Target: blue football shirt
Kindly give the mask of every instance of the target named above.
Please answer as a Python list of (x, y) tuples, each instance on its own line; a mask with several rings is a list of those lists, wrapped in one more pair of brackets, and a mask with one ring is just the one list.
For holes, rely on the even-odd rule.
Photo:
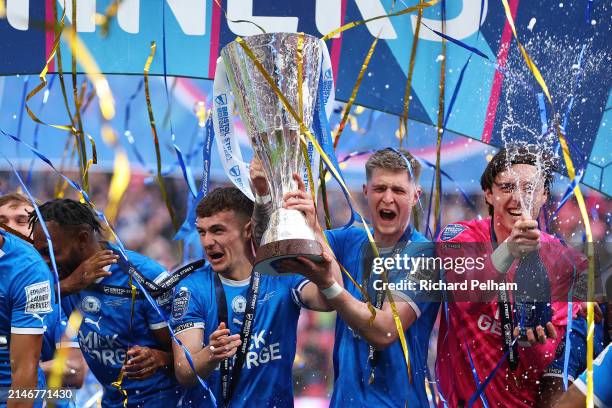
[[(10, 342), (11, 334), (44, 334), (48, 316), (53, 310), (53, 294), (50, 271), (42, 258), (32, 246), (10, 234), (0, 231), (0, 235), (4, 238), (4, 243), (0, 250), (0, 303), (0, 387), (10, 387), (11, 383), (10, 350)], [(39, 367), (39, 380), (42, 376), (42, 371)], [(40, 400), (34, 406), (41, 406)], [(45, 386), (43, 381), (39, 386)], [(0, 403), (0, 407), (7, 405)]]
[[(374, 373), (374, 383), (368, 384), (372, 369), (369, 359), (369, 344), (356, 334), (339, 316), (336, 321), (335, 340), (333, 359), (335, 380), (330, 407), (371, 407), (375, 406), (394, 407), (404, 407), (407, 400), (410, 406), (428, 406), (428, 401), (425, 384), (427, 380), (427, 359), (429, 339), (439, 308), (439, 301), (418, 301), (409, 293), (393, 293), (409, 303), (417, 315), (417, 320), (404, 332), (410, 357), (412, 382), (408, 382), (406, 365), (399, 339), (386, 349), (378, 351), (378, 358)], [(364, 277), (364, 255), (369, 243), (365, 230), (357, 227), (325, 231), (328, 241), (338, 260), (358, 283), (362, 284)], [(410, 239), (411, 243), (399, 254), (433, 256), (433, 245), (421, 234), (413, 229)], [(364, 300), (358, 288), (343, 274), (344, 286), (356, 299)], [(369, 298), (374, 302), (375, 295), (373, 279), (379, 279), (373, 272), (367, 285)], [(389, 281), (397, 283), (407, 275), (390, 270)]]
[[(242, 370), (231, 400), (231, 407), (293, 407), (293, 388), (291, 372), (296, 350), (296, 339), (297, 323), (302, 304), (298, 293), (308, 281), (304, 277), (294, 275), (282, 276), (262, 275), (250, 343)], [(219, 324), (214, 281), (214, 272), (208, 264), (183, 280), (175, 289), (171, 323), (176, 333), (194, 329), (203, 329), (204, 346), (208, 344), (210, 335), (216, 330)], [(238, 282), (221, 278), (226, 298), (228, 314), (228, 324), (231, 334), (240, 334), (245, 313), (249, 280)], [(212, 401), (199, 384), (186, 392), (183, 398), (183, 407), (212, 407)], [(223, 403), (221, 387), (220, 369), (216, 369), (206, 380), (219, 404)]]
[[(585, 318), (581, 317), (576, 317), (572, 323), (572, 328), (570, 334), (570, 351), (568, 365), (568, 380), (572, 382), (586, 369), (586, 350), (587, 322)], [(565, 357), (565, 338), (563, 338), (557, 350), (556, 359), (549, 365), (542, 377), (554, 377), (563, 378), (563, 374)], [(594, 344), (594, 355), (597, 356), (602, 352), (606, 345), (604, 338), (604, 320), (598, 324), (595, 324), (594, 337), (593, 346)], [(605, 305), (601, 305), (604, 316), (606, 312)]]
[[(595, 406), (599, 408), (612, 408), (612, 387), (609, 385), (612, 380), (612, 352), (610, 352), (612, 345), (611, 343), (598, 356), (593, 362), (593, 393)], [(579, 376), (573, 384), (586, 396), (587, 388), (586, 371)]]
[[(78, 341), (84, 357), (90, 369), (104, 388), (102, 407), (123, 408), (124, 397), (120, 391), (110, 384), (117, 380), (128, 348), (135, 345), (153, 348), (159, 348), (152, 331), (167, 327), (167, 323), (143, 297), (139, 297), (135, 300), (133, 319), (130, 312), (131, 298), (107, 294), (102, 290), (96, 290), (90, 287), (78, 293), (66, 297), (61, 301), (67, 316), (76, 308), (83, 314), (83, 320), (78, 332)], [(128, 407), (174, 407), (181, 395), (172, 371), (159, 370), (147, 379), (137, 381), (123, 378), (122, 388), (128, 393)], [(148, 279), (157, 282), (168, 274), (163, 267), (147, 257), (132, 251), (127, 251), (127, 257), (139, 272)], [(118, 263), (109, 267), (112, 275), (97, 282), (99, 286), (129, 288), (129, 276)]]

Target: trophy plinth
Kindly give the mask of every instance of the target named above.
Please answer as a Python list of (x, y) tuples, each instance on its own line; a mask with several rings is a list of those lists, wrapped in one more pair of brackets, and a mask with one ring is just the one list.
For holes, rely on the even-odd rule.
[(263, 236), (260, 246), (257, 251), (256, 258), (254, 264), (256, 269), (262, 273), (274, 275), (283, 274), (275, 268), (275, 264), (284, 259), (290, 259), (300, 256), (306, 257), (316, 262), (322, 261), (322, 247), (315, 239), (314, 233), (306, 223), (304, 216), (299, 211), (282, 208), (280, 208), (272, 213), (268, 226)]
[[(287, 110), (258, 67), (240, 44), (235, 41), (226, 45), (221, 52), (222, 64), (222, 80), (226, 76), (234, 99), (254, 150), (261, 162), (271, 195), (272, 215), (256, 256), (255, 267), (261, 272), (275, 275), (282, 274), (275, 267), (280, 260), (304, 256), (316, 261), (321, 260), (322, 248), (300, 211), (283, 209), (283, 195), (297, 189), (297, 184), (293, 177), (296, 173), (304, 176), (304, 158), (301, 147), (300, 124)], [(287, 101), (299, 113), (305, 127), (310, 128), (319, 93), (324, 42), (313, 36), (295, 33), (267, 33), (243, 38), (245, 46), (268, 74)], [(223, 91), (215, 93), (215, 101), (225, 102), (229, 91), (226, 85)], [(244, 180), (239, 178), (239, 171), (235, 170), (232, 180), (236, 185), (244, 187)], [(214, 110), (220, 124), (230, 110), (220, 113)], [(228, 145), (223, 135), (223, 126), (217, 125), (216, 131), (220, 132), (222, 142)], [(224, 147), (224, 154), (229, 157), (233, 153)]]

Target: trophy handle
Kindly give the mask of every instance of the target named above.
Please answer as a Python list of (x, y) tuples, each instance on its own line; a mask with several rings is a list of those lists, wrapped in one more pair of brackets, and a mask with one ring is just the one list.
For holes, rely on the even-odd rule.
[(250, 187), (248, 164), (243, 161), (240, 146), (234, 131), (232, 117), (232, 110), (230, 104), (230, 95), (231, 89), (225, 66), (222, 57), (218, 57), (216, 64), (216, 70), (213, 85), (213, 99), (212, 116), (215, 133), (215, 140), (222, 163), (225, 172), (235, 186), (241, 190), (251, 201), (254, 201), (254, 197)]

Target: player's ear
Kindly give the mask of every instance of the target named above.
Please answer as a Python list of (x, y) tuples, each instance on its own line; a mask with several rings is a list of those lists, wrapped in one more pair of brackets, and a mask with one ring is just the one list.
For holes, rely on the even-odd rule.
[(486, 203), (492, 206), (494, 201), (493, 193), (491, 188), (488, 188), (484, 190), (484, 194)]
[(244, 225), (243, 232), (244, 237), (245, 235), (245, 240), (248, 239), (249, 241), (252, 237), (252, 224), (250, 220)]
[(362, 190), (365, 197), (367, 198), (368, 188), (367, 189), (367, 184), (363, 184), (362, 186)]
[(85, 228), (80, 228), (77, 232), (75, 236), (75, 240), (79, 249), (82, 250), (86, 248), (89, 244), (91, 237), (91, 231)]

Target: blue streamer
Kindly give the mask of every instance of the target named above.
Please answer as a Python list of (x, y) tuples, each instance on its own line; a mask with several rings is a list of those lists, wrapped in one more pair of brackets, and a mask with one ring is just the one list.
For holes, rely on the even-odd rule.
[(17, 135), (19, 137), (21, 136), (21, 132), (23, 120), (25, 109), (25, 100), (27, 96), (27, 91), (29, 80), (29, 75), (24, 76), (20, 107), (20, 111), (18, 116)]
[[(321, 148), (337, 170), (340, 177), (344, 182), (344, 178), (336, 156), (332, 148), (330, 126), (327, 119), (325, 109), (325, 102), (323, 99), (323, 91), (321, 86), (319, 86), (318, 94), (319, 94), (318, 100), (315, 108), (315, 112), (313, 116), (313, 121), (312, 125), (313, 131)], [(348, 228), (354, 223), (357, 218), (356, 213), (347, 192), (342, 189), (343, 194), (351, 212), (349, 221), (345, 225), (343, 228)], [(334, 174), (330, 172), (339, 184), (341, 184)]]
[(142, 156), (136, 146), (130, 130), (131, 108), (132, 103), (141, 91), (144, 83), (144, 79), (141, 79), (138, 84), (136, 89), (128, 99), (125, 110), (124, 127), (124, 133), (133, 152), (143, 169), (147, 169), (148, 167)]
[[(55, 81), (56, 75), (52, 75), (50, 79), (47, 89), (45, 90), (39, 106), (39, 115), (41, 114), (47, 102), (49, 93), (53, 86)], [(40, 123), (36, 122), (34, 131), (33, 140), (33, 146), (38, 148), (38, 141), (39, 135)], [(26, 183), (27, 185), (31, 184), (33, 169), (35, 161), (35, 157), (34, 156), (30, 162)]]
[(581, 180), (584, 173), (581, 169), (576, 175), (574, 179), (568, 186), (557, 207), (549, 219), (546, 228), (548, 229), (550, 228), (550, 224), (556, 217), (560, 211), (562, 207), (566, 204), (573, 195), (576, 187)]
[[(477, 388), (476, 393), (469, 399), (468, 407), (471, 408), (476, 399), (476, 398), (480, 397), (484, 407), (489, 408), (488, 402), (484, 393), (484, 388), (486, 384), (483, 386), (484, 382), (481, 384), (474, 364), (470, 350), (469, 344), (464, 336), (464, 341), (468, 355), (469, 360), (471, 367), (472, 374), (476, 384)], [(489, 383), (486, 381), (491, 379), (493, 374), (505, 359), (506, 355), (504, 357), (497, 366), (491, 374), (490, 377), (486, 378), (485, 382)]]
[[(61, 307), (60, 305), (61, 293), (59, 276), (56, 263), (52, 241), (49, 233), (36, 201), (29, 191), (26, 185), (21, 178), (17, 170), (8, 158), (2, 153), (0, 153), (9, 165), (21, 186), (28, 197), (38, 217), (41, 221), (40, 225), (44, 233), (48, 244), (49, 254), (52, 266), (53, 272), (54, 285), (57, 291), (57, 297), (55, 300), (57, 307)], [(60, 334), (61, 330), (55, 330), (55, 340), (54, 338), (56, 344), (60, 342)], [(60, 328), (61, 322), (60, 313), (57, 313), (56, 327)]]
[[(454, 183), (468, 205), (472, 210), (477, 211), (477, 208), (474, 202), (470, 198), (463, 188), (456, 182), (456, 180), (445, 171), (442, 169), (440, 169), (440, 173), (450, 181)], [(428, 160), (421, 158), (418, 159), (420, 160), (428, 166), (435, 169), (435, 164), (428, 161)]]
[(546, 104), (543, 93), (537, 93), (537, 97), (540, 116), (541, 124), (541, 133), (542, 135), (546, 133), (548, 129), (548, 123), (546, 109)]
[(185, 219), (181, 227), (174, 237), (174, 240), (182, 240), (195, 230), (196, 215), (195, 210), (198, 203), (208, 194), (209, 186), (209, 181), (211, 158), (211, 149), (213, 140), (215, 136), (214, 131), (214, 127), (212, 121), (212, 115), (210, 115), (206, 123), (204, 136), (203, 163), (203, 170), (201, 183), (201, 187), (196, 197), (194, 197), (189, 201), (190, 203)]
[(585, 10), (585, 23), (590, 25), (590, 15), (593, 3), (593, 0), (588, 0), (587, 3)]
[(193, 198), (196, 198), (196, 190), (191, 171), (186, 167), (181, 150), (176, 143), (175, 133), (173, 128), (172, 113), (172, 107), (171, 100), (169, 95), (167, 79), (166, 36), (166, 2), (163, 2), (162, 9), (162, 40), (163, 50), (162, 54), (163, 64), (163, 76), (166, 99), (169, 112), (169, 118), (172, 142), (182, 173), (191, 194)]
[[(493, 378), (496, 373), (501, 367), (508, 357), (509, 351), (514, 345), (519, 337), (515, 337), (513, 341), (509, 346), (509, 350), (505, 352), (502, 358), (498, 362), (494, 368), (482, 384), (478, 386), (477, 390), (475, 392), (471, 397), (468, 403), (468, 408), (472, 407), (478, 397), (483, 398), (484, 396), (484, 390)], [(521, 316), (519, 327), (523, 326), (525, 317), (525, 310), (523, 310)], [(472, 364), (472, 368), (475, 369), (471, 360), (471, 355), (470, 358), (470, 363)], [(468, 348), (468, 354), (469, 352), (469, 346)]]
[[(449, 118), (457, 98), (458, 93), (461, 87), (464, 77), (465, 72), (468, 65), (471, 60), (471, 53), (460, 71), (459, 77), (452, 94), (448, 109), (445, 116), (443, 126), (441, 138), (444, 136), (444, 130), (446, 129)], [(431, 199), (430, 202), (425, 231), (431, 231), (429, 224), (430, 223), (431, 203)], [(440, 231), (441, 225), (440, 225), (440, 220), (438, 220), (438, 224), (434, 228), (434, 232), (431, 237), (437, 236)], [(443, 1), (443, 6), (442, 10), (443, 14), (443, 20), (445, 17), (445, 1)], [(442, 202), (440, 202), (440, 211), (442, 208)], [(433, 195), (433, 186), (431, 192)]]
[[(205, 391), (209, 393), (213, 406), (216, 408), (217, 404), (214, 394), (205, 382), (197, 372), (190, 353), (186, 347), (176, 336), (170, 324), (168, 324), (168, 329), (172, 338), (183, 350), (190, 367), (196, 375), (199, 382)], [(138, 279), (133, 279), (133, 280), (142, 292), (148, 301), (159, 315), (167, 322), (169, 322), (169, 320), (165, 313), (159, 308), (156, 301), (151, 296)], [(120, 247), (120, 254), (124, 262), (128, 262), (127, 256), (121, 245)]]
[[(489, 60), (489, 57), (481, 51), (474, 47), (470, 46), (463, 42), (459, 40), (445, 34), (434, 29), (433, 29), (423, 22), (421, 24), (439, 36), (477, 55)], [(480, 30), (477, 31), (480, 32)]]

